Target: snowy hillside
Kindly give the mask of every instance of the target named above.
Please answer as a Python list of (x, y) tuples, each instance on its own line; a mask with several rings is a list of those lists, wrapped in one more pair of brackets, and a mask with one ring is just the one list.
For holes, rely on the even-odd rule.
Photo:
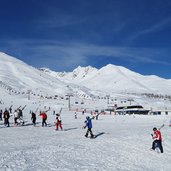
[(9, 87), (11, 91), (16, 92), (25, 93), (30, 90), (33, 94), (39, 94), (43, 96), (53, 95), (57, 94), (58, 95), (63, 95), (67, 93), (68, 89), (66, 84), (54, 77), (48, 75), (31, 66), (30, 66), (23, 62), (15, 58), (10, 56), (3, 53), (0, 53), (0, 66), (1, 64), (0, 71), (0, 82), (1, 86), (6, 87), (10, 86)]

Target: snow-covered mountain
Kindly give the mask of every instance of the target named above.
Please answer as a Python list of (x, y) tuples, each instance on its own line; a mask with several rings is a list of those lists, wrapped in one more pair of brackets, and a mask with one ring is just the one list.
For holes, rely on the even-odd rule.
[(124, 67), (108, 64), (110, 65), (105, 66), (99, 70), (90, 66), (86, 67), (79, 67), (75, 69), (71, 72), (62, 72), (64, 73), (51, 71), (48, 69), (42, 69), (42, 70), (55, 77), (65, 82), (68, 82), (79, 85), (83, 85), (88, 88), (92, 90), (105, 92), (109, 94), (110, 93), (112, 92), (117, 93), (133, 93), (140, 94), (144, 93), (163, 94), (169, 94), (170, 91), (171, 93), (171, 80), (164, 79), (153, 75), (149, 76), (145, 76), (132, 71)]
[(84, 67), (79, 66), (71, 72), (59, 72), (51, 71), (50, 69), (46, 68), (41, 68), (39, 69), (51, 75), (52, 76), (57, 77), (57, 78), (66, 82), (79, 83), (83, 80), (90, 78), (94, 76), (98, 73), (98, 69), (95, 68), (90, 66)]
[(30, 91), (34, 94), (39, 94), (43, 96), (54, 95), (66, 95), (68, 92), (78, 94), (82, 94), (88, 95), (92, 94), (96, 95), (105, 94), (117, 93), (128, 94), (134, 93), (138, 94), (147, 93), (170, 95), (171, 89), (171, 80), (167, 80), (156, 76), (144, 76), (130, 70), (121, 66), (117, 66), (109, 64), (100, 69), (97, 69), (90, 66), (84, 67), (79, 67), (75, 69), (71, 72), (56, 72), (46, 68), (37, 69), (27, 64), (20, 60), (0, 52), (0, 83), (1, 87), (6, 87), (9, 91), (12, 90), (18, 92), (25, 92)]

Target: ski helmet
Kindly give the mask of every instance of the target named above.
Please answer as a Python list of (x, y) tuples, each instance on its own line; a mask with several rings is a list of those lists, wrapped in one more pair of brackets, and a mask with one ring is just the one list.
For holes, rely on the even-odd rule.
[(156, 131), (158, 129), (155, 127), (154, 126), (153, 131)]
[(86, 116), (87, 121), (89, 118), (89, 116)]

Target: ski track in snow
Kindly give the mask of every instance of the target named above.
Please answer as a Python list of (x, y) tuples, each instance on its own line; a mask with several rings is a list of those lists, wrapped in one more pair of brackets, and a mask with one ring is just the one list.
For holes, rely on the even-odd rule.
[[(74, 119), (74, 112), (63, 111), (62, 116), (64, 131), (55, 131), (54, 123), (55, 119), (54, 115), (48, 118), (48, 122), (51, 123), (51, 127), (41, 127), (41, 120), (39, 117), (39, 127), (34, 127), (30, 124), (29, 117), (25, 117), (26, 122), (26, 126), (5, 128), (1, 120), (0, 125), (0, 137), (1, 135), (0, 144), (0, 170), (3, 171), (50, 171), (68, 171), (72, 170), (77, 171), (83, 170), (87, 171), (98, 170), (96, 171), (106, 170), (129, 171), (170, 171), (171, 150), (170, 152), (171, 145), (170, 140), (171, 136), (170, 131), (171, 128), (166, 125), (162, 130), (164, 153), (160, 154), (149, 150), (151, 147), (152, 140), (150, 134), (153, 126), (160, 126), (165, 118), (165, 116), (135, 116), (135, 118), (131, 116), (119, 116), (107, 115), (105, 116), (101, 115), (98, 120), (93, 120), (93, 134), (99, 134), (98, 138), (92, 139), (83, 137), (87, 129), (81, 129), (86, 117), (80, 114), (79, 119)], [(13, 122), (11, 117), (11, 122)]]

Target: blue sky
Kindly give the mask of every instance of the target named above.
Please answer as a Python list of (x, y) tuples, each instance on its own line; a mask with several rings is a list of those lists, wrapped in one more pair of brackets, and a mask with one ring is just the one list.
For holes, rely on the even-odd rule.
[(58, 71), (71, 71), (78, 66), (86, 66), (90, 65), (97, 68), (101, 68), (109, 63), (122, 66), (144, 75), (158, 75), (158, 76), (171, 79), (171, 0), (0, 0), (0, 51), (4, 52), (21, 60), (35, 67), (48, 67), (53, 70)]

